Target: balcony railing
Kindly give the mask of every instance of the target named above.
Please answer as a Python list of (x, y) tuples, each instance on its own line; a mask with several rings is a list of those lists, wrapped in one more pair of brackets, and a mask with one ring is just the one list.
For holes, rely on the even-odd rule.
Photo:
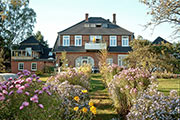
[(106, 49), (107, 47), (106, 43), (95, 43), (91, 42), (93, 43), (89, 42), (91, 43), (85, 43), (85, 49), (88, 50), (97, 50)]
[(12, 50), (11, 53), (11, 58), (14, 59), (31, 59), (38, 58), (39, 55), (40, 54), (34, 51), (20, 50)]

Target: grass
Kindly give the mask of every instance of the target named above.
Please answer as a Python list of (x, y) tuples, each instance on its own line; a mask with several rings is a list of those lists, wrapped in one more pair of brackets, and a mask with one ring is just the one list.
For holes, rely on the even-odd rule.
[(40, 79), (41, 81), (45, 81), (52, 75), (50, 74), (42, 74), (44, 75), (40, 75)]
[(170, 79), (158, 79), (159, 83), (158, 91), (159, 89), (159, 91), (165, 93), (163, 94), (168, 95), (171, 90), (177, 90), (178, 92), (179, 97), (180, 95), (180, 78), (176, 79), (172, 79), (174, 78)]
[(93, 119), (96, 120), (109, 120), (113, 118), (117, 117), (117, 114), (113, 107), (113, 105), (112, 101), (109, 97), (108, 93), (107, 88), (103, 85), (101, 76), (99, 75), (101, 74), (92, 74), (91, 79), (91, 89), (90, 91), (91, 101), (94, 102), (95, 105), (97, 109), (97, 114), (95, 118)]

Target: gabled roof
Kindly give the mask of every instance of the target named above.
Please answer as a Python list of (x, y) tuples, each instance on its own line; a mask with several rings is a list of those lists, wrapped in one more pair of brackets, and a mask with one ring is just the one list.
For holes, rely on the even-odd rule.
[(171, 44), (171, 43), (167, 41), (159, 36), (160, 37), (158, 37), (151, 43), (154, 44), (162, 44), (162, 42)]
[(29, 43), (40, 43), (34, 36), (30, 36), (30, 37), (20, 43), (20, 44)]
[[(112, 23), (108, 20), (105, 19), (101, 17), (92, 17), (88, 18), (88, 21), (86, 21), (84, 20), (64, 30), (59, 32), (58, 33), (62, 35), (71, 35), (75, 34), (84, 35), (90, 34), (91, 35), (132, 35), (133, 33), (117, 25)], [(108, 27), (84, 27), (84, 24), (92, 24), (95, 23), (107, 24)]]

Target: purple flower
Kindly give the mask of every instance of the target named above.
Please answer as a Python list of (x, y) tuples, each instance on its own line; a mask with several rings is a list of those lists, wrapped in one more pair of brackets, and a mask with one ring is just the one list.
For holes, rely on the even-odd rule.
[(4, 92), (2, 93), (7, 95), (9, 93), (5, 90), (1, 91)]
[(45, 107), (41, 104), (38, 104), (39, 107), (43, 109)]
[(3, 84), (2, 89), (7, 89), (7, 87), (8, 86), (4, 85)]
[(0, 97), (3, 96), (3, 93), (0, 93)]
[(17, 89), (19, 90), (24, 90), (25, 88), (25, 86), (22, 86)]
[(52, 93), (48, 91), (47, 91), (46, 91), (48, 95), (50, 95), (51, 97)]
[(21, 105), (19, 109), (22, 110), (24, 108), (23, 104), (22, 107)]
[(29, 102), (24, 101), (22, 104), (22, 106), (28, 106), (29, 104)]
[(29, 96), (29, 92), (25, 92), (25, 95)]
[(15, 91), (19, 94), (24, 93), (22, 92), (24, 91), (20, 90)]
[(37, 80), (41, 77), (37, 76), (36, 79)]
[(22, 75), (20, 75), (19, 78), (20, 79), (24, 76)]
[(14, 91), (10, 91), (8, 95), (10, 96), (11, 95), (15, 92)]
[(38, 93), (39, 91), (40, 90), (35, 90), (35, 93)]
[(48, 90), (48, 87), (42, 87), (44, 88), (41, 90), (46, 91)]
[(42, 94), (43, 92), (41, 89), (38, 93), (38, 94)]
[(33, 74), (32, 77), (35, 78), (36, 78), (36, 74)]
[(21, 75), (21, 72), (18, 72), (17, 74), (18, 76)]

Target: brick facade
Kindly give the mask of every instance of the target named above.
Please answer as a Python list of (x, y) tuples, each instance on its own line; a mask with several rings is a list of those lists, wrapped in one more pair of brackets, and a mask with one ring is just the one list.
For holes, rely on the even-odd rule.
[[(78, 57), (85, 56), (89, 56), (93, 58), (94, 60), (94, 66), (98, 67), (99, 59), (99, 53), (97, 52), (68, 52), (66, 53), (66, 57), (68, 60), (68, 66), (73, 67), (75, 67), (75, 62)], [(118, 55), (126, 55), (129, 53), (107, 53), (109, 54), (108, 57), (109, 58), (113, 58), (113, 62), (114, 64), (118, 64)], [(57, 57), (56, 63), (57, 63), (59, 64), (61, 56), (61, 53), (59, 52), (57, 53), (56, 54), (56, 59)]]
[(14, 73), (20, 72), (22, 70), (18, 70), (18, 63), (24, 63), (24, 69), (26, 69), (32, 72), (36, 72), (37, 71), (32, 71), (31, 68), (31, 63), (37, 63), (37, 70), (43, 70), (45, 66), (54, 66), (54, 63), (51, 61), (11, 61), (11, 72)]

